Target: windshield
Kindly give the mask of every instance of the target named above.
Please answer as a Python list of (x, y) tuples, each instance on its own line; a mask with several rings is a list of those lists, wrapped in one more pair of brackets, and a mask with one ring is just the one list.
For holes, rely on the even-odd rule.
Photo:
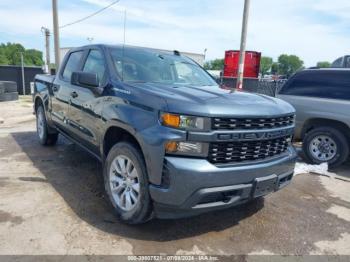
[(186, 57), (176, 55), (171, 53), (159, 52), (152, 50), (126, 47), (123, 52), (122, 48), (111, 48), (111, 54), (115, 69), (117, 73), (124, 82), (146, 82), (159, 83), (173, 85), (184, 85), (207, 86), (217, 85), (215, 81), (199, 66), (190, 59)]

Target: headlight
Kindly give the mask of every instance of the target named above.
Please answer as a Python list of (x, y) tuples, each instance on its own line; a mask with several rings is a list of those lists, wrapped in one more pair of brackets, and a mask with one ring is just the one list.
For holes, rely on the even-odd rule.
[(167, 154), (184, 155), (202, 157), (206, 157), (208, 154), (208, 147), (209, 147), (207, 143), (191, 142), (186, 142), (170, 141), (165, 144), (165, 149)]
[(211, 120), (201, 117), (189, 116), (181, 115), (166, 113), (162, 113), (161, 116), (161, 123), (166, 126), (182, 129), (191, 130), (206, 130), (209, 122)]

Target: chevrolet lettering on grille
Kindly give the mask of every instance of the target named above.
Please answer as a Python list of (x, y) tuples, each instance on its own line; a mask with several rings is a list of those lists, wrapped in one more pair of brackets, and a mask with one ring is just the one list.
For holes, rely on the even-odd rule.
[(253, 132), (245, 133), (219, 134), (218, 136), (218, 140), (235, 141), (241, 141), (260, 140), (269, 139), (282, 137), (290, 135), (294, 134), (293, 133), (293, 128), (288, 128), (290, 129), (285, 129), (281, 130), (264, 132)]

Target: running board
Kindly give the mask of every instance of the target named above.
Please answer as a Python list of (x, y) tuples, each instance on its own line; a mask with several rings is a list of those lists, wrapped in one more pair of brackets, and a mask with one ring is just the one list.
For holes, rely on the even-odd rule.
[(57, 127), (56, 127), (60, 134), (64, 136), (67, 139), (77, 145), (88, 153), (92, 156), (96, 158), (98, 161), (102, 163), (103, 162), (101, 157), (85, 146), (83, 145), (75, 139), (71, 137), (61, 129)]

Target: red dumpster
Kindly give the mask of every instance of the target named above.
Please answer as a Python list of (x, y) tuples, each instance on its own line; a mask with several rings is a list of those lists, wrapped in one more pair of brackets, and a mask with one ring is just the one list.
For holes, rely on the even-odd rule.
[[(246, 51), (245, 56), (244, 78), (258, 78), (259, 74), (260, 67), (261, 53), (253, 51)], [(239, 61), (240, 51), (234, 50), (230, 50), (225, 52), (224, 75), (223, 73), (224, 78), (237, 78), (238, 73)]]

